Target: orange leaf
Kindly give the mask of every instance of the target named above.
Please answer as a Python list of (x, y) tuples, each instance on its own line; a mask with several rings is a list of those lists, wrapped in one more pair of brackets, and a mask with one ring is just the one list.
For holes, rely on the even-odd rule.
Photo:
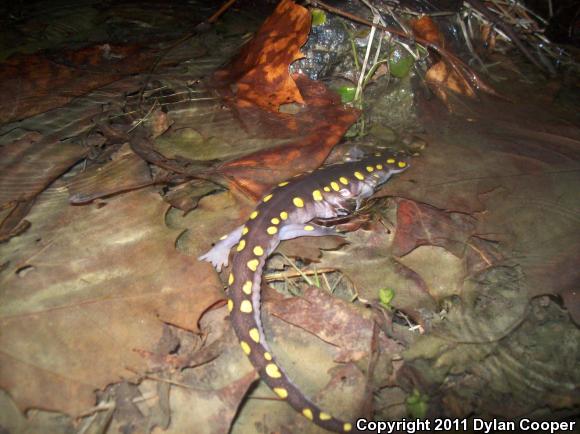
[(324, 161), (332, 148), (341, 138), (349, 127), (358, 117), (358, 111), (340, 105), (339, 97), (320, 83), (301, 75), (296, 77), (297, 84), (304, 96), (307, 108), (294, 115), (268, 113), (256, 108), (241, 109), (240, 114), (241, 119), (250, 119), (254, 122), (266, 126), (273, 137), (289, 136), (295, 139), (284, 145), (255, 152), (240, 159), (225, 163), (219, 169), (219, 173), (233, 181), (232, 186), (258, 198), (273, 185), (294, 175), (315, 169)]
[(307, 40), (310, 27), (310, 13), (304, 7), (298, 6), (291, 0), (282, 0), (274, 12), (263, 24), (255, 36), (243, 49), (239, 56), (231, 63), (227, 69), (219, 72), (216, 76), (226, 81), (235, 81), (237, 85), (237, 102), (240, 107), (246, 107), (255, 105), (277, 113), (279, 105), (294, 102), (303, 104), (304, 101), (294, 81), (289, 75), (288, 68), (292, 62), (303, 57), (299, 49)]
[(412, 20), (411, 19), (410, 24), (412, 29), (415, 36), (426, 40), (441, 47), (444, 47), (445, 43), (444, 37), (440, 32), (435, 22), (428, 16), (424, 16), (418, 19)]
[[(326, 158), (331, 150), (358, 116), (358, 110), (342, 106), (339, 96), (327, 89), (323, 84), (311, 80), (303, 75), (289, 76), (289, 64), (303, 56), (298, 49), (306, 42), (310, 26), (310, 15), (306, 9), (289, 0), (283, 0), (253, 38), (225, 70), (219, 71), (215, 76), (222, 92), (234, 102), (232, 106), (242, 127), (251, 134), (281, 140), (284, 144), (255, 152), (233, 161), (226, 162), (217, 169), (217, 173), (228, 180), (231, 188), (257, 199), (274, 185), (297, 174), (317, 168)], [(294, 108), (293, 113), (279, 111), (280, 105), (299, 102), (303, 107)], [(230, 88), (236, 88), (235, 98), (231, 93)]]

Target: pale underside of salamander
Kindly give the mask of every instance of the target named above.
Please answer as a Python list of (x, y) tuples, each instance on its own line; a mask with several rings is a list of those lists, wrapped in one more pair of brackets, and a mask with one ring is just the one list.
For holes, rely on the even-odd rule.
[(219, 241), (214, 247), (199, 259), (210, 262), (219, 271), (228, 264), (230, 251), (233, 247), (232, 265), (228, 280), (229, 292), (228, 306), (232, 325), (240, 341), (241, 347), (262, 378), (275, 393), (308, 419), (325, 428), (337, 432), (351, 432), (353, 427), (352, 423), (341, 420), (321, 410), (298, 389), (285, 373), (271, 353), (265, 339), (260, 316), (260, 292), (261, 274), (266, 260), (281, 241), (304, 236), (338, 235), (335, 228), (318, 224), (313, 221), (330, 220), (350, 215), (394, 174), (404, 171), (409, 167), (408, 159), (401, 153), (377, 153), (362, 160), (327, 166), (308, 174), (302, 175), (281, 183), (265, 196), (244, 225), (237, 228)]

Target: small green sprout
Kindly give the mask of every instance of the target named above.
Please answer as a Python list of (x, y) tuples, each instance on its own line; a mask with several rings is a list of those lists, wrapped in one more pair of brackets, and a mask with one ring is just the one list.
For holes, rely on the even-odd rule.
[(427, 414), (429, 397), (427, 395), (423, 395), (416, 389), (414, 389), (411, 395), (406, 399), (406, 403), (408, 414), (413, 418), (420, 419), (424, 419)]
[(342, 86), (337, 90), (341, 97), (341, 100), (343, 104), (348, 103), (353, 101), (355, 96), (356, 91), (356, 87), (348, 86)]
[(390, 303), (391, 303), (395, 296), (395, 292), (393, 289), (389, 288), (381, 288), (379, 291), (379, 300), (380, 304), (389, 309), (393, 308), (392, 307)]
[(403, 52), (400, 48), (393, 51), (389, 59), (389, 69), (392, 76), (399, 78), (403, 78), (407, 76), (411, 70), (414, 64), (414, 58), (410, 54)]
[(316, 8), (311, 11), (312, 18), (311, 25), (313, 27), (323, 25), (326, 23), (326, 15), (324, 11)]

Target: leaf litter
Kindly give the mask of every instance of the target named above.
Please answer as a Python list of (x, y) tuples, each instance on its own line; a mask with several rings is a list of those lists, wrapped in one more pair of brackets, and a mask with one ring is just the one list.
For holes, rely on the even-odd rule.
[[(158, 99), (178, 110), (165, 116), (152, 109), (152, 121), (161, 120), (154, 140), (132, 153), (121, 136), (110, 159), (67, 174), (66, 182), (57, 179), (87, 155), (87, 149), (71, 143), (61, 164), (49, 172), (24, 165), (21, 171), (0, 178), (7, 183), (5, 203), (30, 225), (9, 224), (8, 243), (1, 244), (1, 385), (11, 396), (2, 395), (12, 426), (70, 426), (70, 419), (37, 410), (40, 419), (24, 421), (14, 408), (56, 410), (117, 431), (136, 423), (150, 431), (156, 426), (182, 433), (197, 425), (206, 432), (266, 432), (284, 427), (301, 431), (315, 429), (261, 385), (252, 389), (256, 376), (238, 348), (224, 315), (222, 285), (209, 265), (193, 259), (219, 237), (243, 222), (257, 197), (276, 182), (319, 166), (359, 113), (341, 107), (323, 85), (286, 74), (308, 29), (309, 14), (284, 2), (278, 13), (291, 13), (293, 21), (274, 14), (242, 55), (208, 83), (186, 87), (195, 94), (188, 107), (187, 100)], [(447, 116), (431, 100), (422, 106), (423, 138), (430, 144), (413, 163), (413, 168), (380, 191), (370, 217), (344, 239), (300, 240), (282, 246), (306, 272), (323, 280), (335, 270), (343, 274), (333, 287), (342, 301), (291, 276), (272, 286), (287, 288), (289, 281), (298, 297), (286, 298), (264, 286), (264, 324), (275, 353), (302, 389), (326, 407), (344, 415), (377, 414), (384, 418), (402, 418), (405, 398), (416, 388), (429, 395), (429, 414), (505, 416), (530, 413), (547, 403), (558, 415), (578, 404), (576, 373), (578, 329), (566, 320), (577, 302), (577, 291), (578, 223), (573, 185), (577, 183), (578, 129), (557, 130), (537, 113), (520, 113), (510, 108), (501, 119), (467, 103)], [(202, 170), (204, 179), (180, 183), (156, 162), (163, 161), (186, 176), (194, 159)], [(280, 45), (272, 44), (268, 34), (285, 26), (302, 31)], [(175, 68), (160, 75), (169, 96), (181, 76)], [(25, 133), (12, 147), (33, 146), (47, 137)], [(380, 289), (392, 290), (391, 313), (378, 303)], [(77, 129), (91, 126), (88, 105)], [(32, 164), (45, 164), (50, 159), (32, 151)], [(18, 190), (24, 172), (36, 181)], [(94, 150), (101, 146), (104, 135), (91, 135)], [(562, 295), (564, 308), (545, 296)], [(243, 85), (237, 94), (227, 90), (233, 82)], [(138, 89), (139, 82), (127, 80), (121, 86)], [(149, 184), (164, 180), (169, 183), (163, 189)], [(277, 101), (262, 97), (270, 91), (278, 95)], [(529, 388), (543, 392), (529, 397)], [(94, 390), (101, 390), (96, 407)], [(289, 113), (278, 112), (281, 103)]]

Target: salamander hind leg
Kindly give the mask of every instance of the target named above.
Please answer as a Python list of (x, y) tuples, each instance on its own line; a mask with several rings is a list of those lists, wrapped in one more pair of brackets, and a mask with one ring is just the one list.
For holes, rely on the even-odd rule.
[(243, 225), (238, 227), (223, 237), (207, 252), (203, 255), (199, 256), (198, 259), (203, 261), (210, 262), (219, 273), (222, 268), (228, 265), (230, 251), (234, 245), (236, 245), (240, 240), (244, 226)]

